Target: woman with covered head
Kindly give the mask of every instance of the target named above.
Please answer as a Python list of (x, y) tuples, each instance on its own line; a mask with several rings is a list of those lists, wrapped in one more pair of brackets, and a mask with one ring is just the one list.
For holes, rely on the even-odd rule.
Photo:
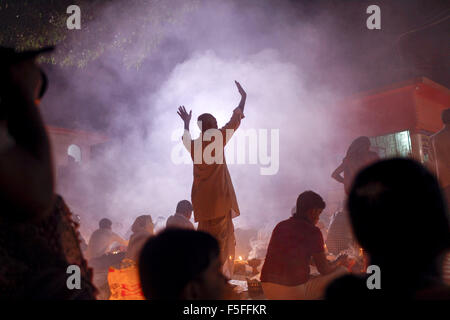
[(133, 233), (130, 238), (126, 255), (126, 258), (136, 261), (139, 255), (140, 251), (145, 243), (154, 233), (154, 225), (152, 219), (150, 215), (142, 215), (137, 217), (132, 226), (131, 230)]

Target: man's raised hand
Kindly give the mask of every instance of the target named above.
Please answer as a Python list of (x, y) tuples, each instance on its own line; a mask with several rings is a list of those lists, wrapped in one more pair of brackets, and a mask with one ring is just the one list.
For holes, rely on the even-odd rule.
[(243, 120), (244, 116), (243, 114), (246, 101), (246, 99), (247, 95), (245, 91), (242, 87), (239, 82), (235, 81), (235, 83), (241, 96), (241, 99), (239, 104), (237, 108), (239, 108), (242, 112), (241, 120), (242, 118)]
[(192, 113), (192, 109), (188, 114), (184, 106), (180, 106), (178, 109), (177, 113), (185, 123), (189, 123), (191, 119)]
[(244, 97), (246, 97), (246, 93), (244, 89), (242, 87), (239, 82), (235, 81), (235, 83), (241, 96)]

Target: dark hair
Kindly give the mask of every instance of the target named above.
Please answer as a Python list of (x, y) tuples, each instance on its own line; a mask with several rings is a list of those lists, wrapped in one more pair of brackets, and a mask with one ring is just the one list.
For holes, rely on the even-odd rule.
[(355, 235), (360, 244), (370, 255), (393, 266), (408, 257), (418, 257), (406, 267), (411, 272), (415, 270), (428, 270), (437, 256), (450, 247), (450, 229), (444, 200), (437, 180), (429, 171), (418, 162), (408, 159), (391, 159), (378, 162), (364, 169), (357, 175), (349, 195), (348, 206), (351, 221)]
[(211, 114), (207, 113), (203, 113), (198, 117), (197, 121), (201, 121), (202, 123), (201, 131), (204, 132), (208, 130), (208, 129), (217, 128), (217, 121), (215, 117)]
[(112, 225), (112, 221), (106, 218), (104, 218), (99, 221), (99, 227), (102, 229), (110, 229)]
[(152, 224), (153, 223), (152, 219), (150, 215), (141, 215), (136, 218), (131, 228), (131, 231), (134, 232), (134, 233), (144, 229), (148, 224)]
[(353, 140), (347, 151), (347, 156), (351, 156), (370, 149), (370, 139), (366, 136), (361, 136)]
[(186, 230), (180, 229), (167, 229), (156, 236), (149, 239), (142, 249), (139, 260), (139, 272), (141, 284), (144, 295), (147, 299), (165, 299), (174, 300), (179, 299), (186, 285), (204, 272), (208, 267), (214, 258), (218, 257), (220, 252), (217, 240), (209, 234), (201, 231)]
[(298, 196), (297, 200), (296, 209), (296, 213), (293, 215), (299, 217), (303, 217), (309, 210), (314, 209), (323, 209), (327, 206), (326, 205), (321, 196), (318, 194), (312, 191), (305, 191)]
[(192, 211), (193, 209), (191, 202), (187, 200), (180, 200), (182, 201), (178, 202), (176, 209), (176, 213), (182, 213), (184, 214), (189, 211)]
[(441, 116), (442, 120), (444, 124), (450, 124), (450, 108), (443, 110)]

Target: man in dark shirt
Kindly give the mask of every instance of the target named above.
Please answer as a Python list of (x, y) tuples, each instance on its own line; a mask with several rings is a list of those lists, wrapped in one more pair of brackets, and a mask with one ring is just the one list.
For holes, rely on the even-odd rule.
[(176, 209), (176, 213), (168, 218), (166, 224), (166, 228), (180, 228), (184, 229), (195, 230), (194, 226), (190, 220), (192, 214), (193, 208), (191, 203), (187, 200), (181, 200), (177, 205)]
[[(298, 196), (296, 213), (290, 218), (281, 222), (275, 227), (269, 244), (265, 262), (262, 269), (261, 280), (265, 295), (269, 299), (322, 299), (326, 285), (336, 278), (346, 273), (346, 269), (339, 266), (347, 264), (347, 256), (342, 256), (332, 264), (327, 260), (324, 250), (324, 243), (321, 231), (316, 225), (325, 206), (323, 199), (317, 194), (312, 191), (306, 191)], [(310, 266), (311, 258), (313, 258), (316, 266), (322, 276), (310, 279)]]

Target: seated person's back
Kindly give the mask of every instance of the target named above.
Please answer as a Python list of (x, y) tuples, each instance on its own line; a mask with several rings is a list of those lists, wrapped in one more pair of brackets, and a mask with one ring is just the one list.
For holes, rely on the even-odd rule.
[(308, 281), (310, 270), (310, 263), (312, 255), (324, 251), (324, 244), (321, 232), (319, 228), (300, 218), (292, 217), (279, 223), (274, 230), (269, 245), (264, 265), (261, 274), (261, 281), (266, 282), (270, 282), (288, 286), (293, 286), (302, 284)]
[(99, 223), (99, 229), (93, 232), (89, 240), (88, 247), (86, 251), (86, 255), (88, 259), (97, 258), (107, 253), (111, 245), (116, 242), (123, 245), (127, 245), (129, 243), (111, 230), (112, 222), (108, 219), (102, 219)]
[[(261, 275), (261, 282), (266, 298), (271, 299), (307, 300), (323, 298), (325, 289), (329, 282), (346, 272), (341, 265), (346, 262), (347, 257), (343, 256), (332, 262), (328, 260), (325, 254), (323, 238), (320, 230), (317, 226), (321, 214), (326, 205), (321, 196), (312, 191), (305, 191), (298, 196), (296, 210), (292, 217), (278, 224), (273, 231), (262, 270)], [(312, 259), (321, 275), (317, 277), (310, 277), (310, 264)]]
[(177, 228), (188, 229), (195, 230), (194, 225), (190, 221), (192, 214), (193, 209), (191, 203), (187, 200), (182, 200), (177, 204), (176, 213), (168, 218), (166, 224), (166, 228)]
[(139, 256), (141, 250), (143, 246), (150, 236), (151, 237), (154, 233), (154, 225), (152, 219), (150, 215), (142, 215), (136, 218), (133, 224), (131, 229), (133, 233), (130, 238), (126, 254), (126, 258), (130, 259), (136, 262)]

